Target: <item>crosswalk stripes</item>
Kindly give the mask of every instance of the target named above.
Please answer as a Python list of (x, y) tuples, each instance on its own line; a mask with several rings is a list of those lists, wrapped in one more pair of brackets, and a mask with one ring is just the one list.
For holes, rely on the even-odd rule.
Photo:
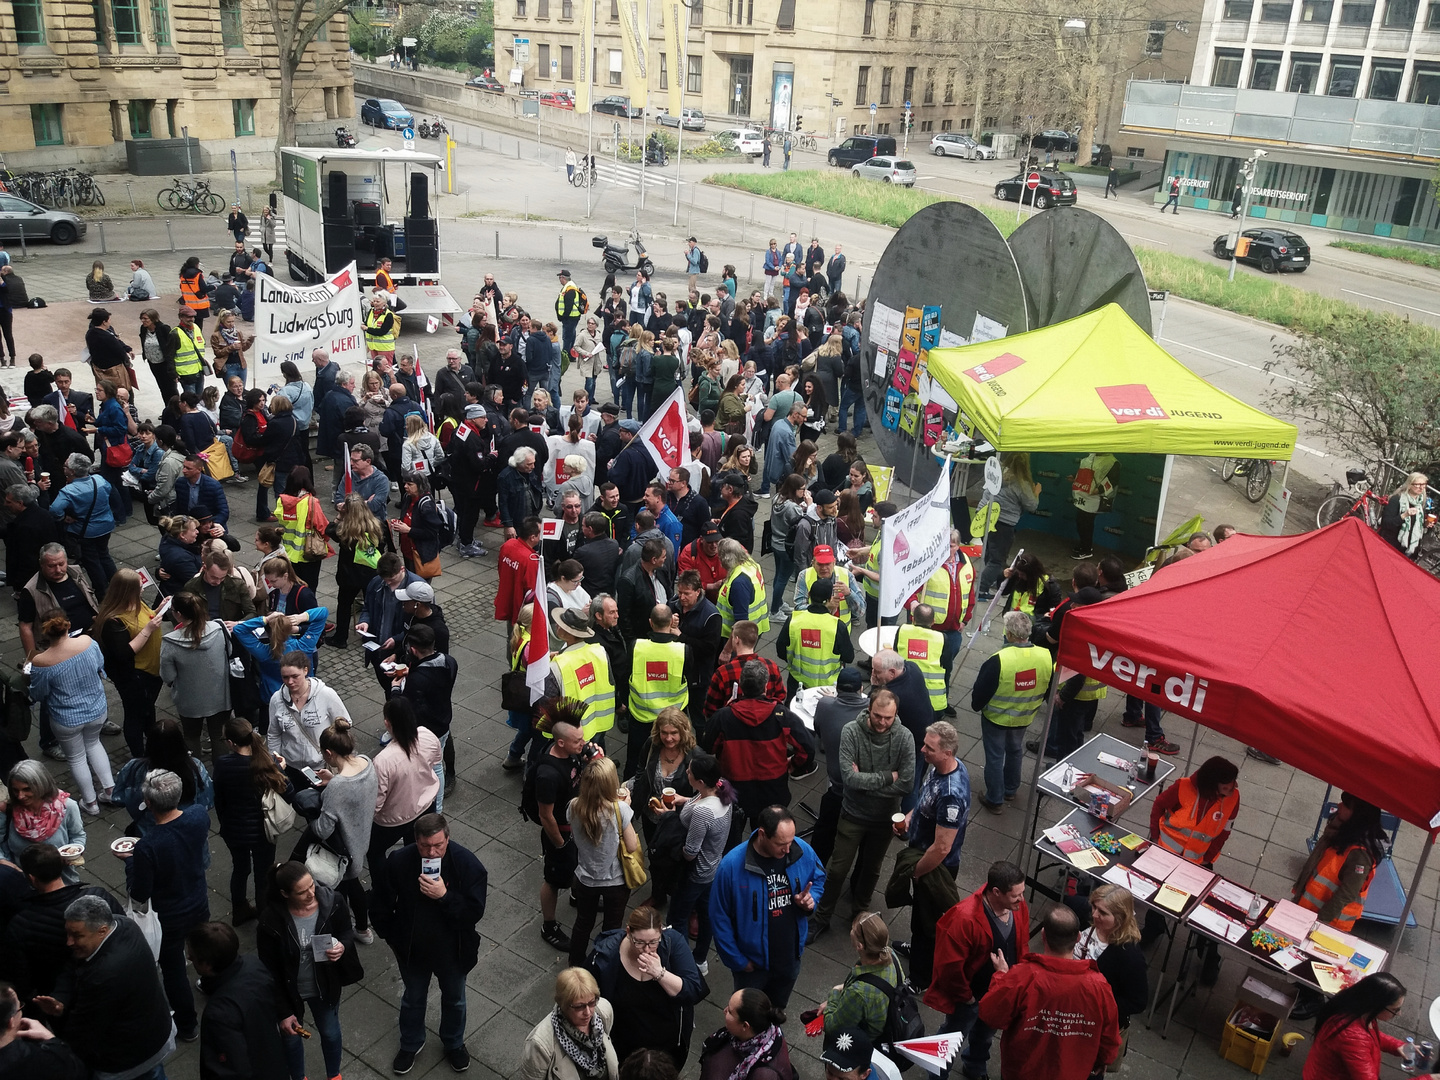
[[(247, 233), (247, 247), (261, 247), (261, 231), (258, 221), (251, 221)], [(285, 246), (286, 240), (286, 231), (284, 219), (277, 215), (275, 219), (275, 239), (274, 246), (277, 248)]]
[[(596, 166), (600, 181), (611, 183), (624, 187), (640, 188), (641, 170), (638, 164), (623, 163), (597, 158)], [(676, 177), (664, 171), (664, 167), (646, 167), (644, 174), (644, 179), (647, 186), (656, 187), (665, 187), (678, 183)]]

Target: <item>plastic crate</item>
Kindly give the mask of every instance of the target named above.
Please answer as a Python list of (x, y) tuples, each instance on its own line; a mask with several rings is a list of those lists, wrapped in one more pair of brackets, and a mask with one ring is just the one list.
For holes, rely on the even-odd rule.
[(1254, 1034), (1236, 1027), (1227, 1018), (1219, 1049), (1220, 1055), (1226, 1060), (1239, 1065), (1258, 1075), (1263, 1072), (1279, 1028), (1278, 1022), (1269, 1039), (1263, 1039)]

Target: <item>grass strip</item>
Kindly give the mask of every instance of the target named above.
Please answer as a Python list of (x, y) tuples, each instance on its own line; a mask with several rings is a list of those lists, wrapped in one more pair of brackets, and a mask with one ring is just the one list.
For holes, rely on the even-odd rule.
[[(1228, 262), (1207, 261), (1132, 245), (1150, 290), (1166, 290), (1181, 297), (1293, 330), (1325, 336), (1334, 323), (1375, 316), (1404, 324), (1408, 321), (1291, 286), (1276, 277), (1237, 274), (1234, 281), (1227, 281)], [(748, 173), (721, 173), (706, 178), (708, 183), (897, 228), (922, 208), (940, 201), (965, 201), (929, 192), (856, 180), (849, 173), (806, 171), (764, 175)], [(1008, 237), (1018, 225), (1014, 211), (972, 203)], [(1440, 351), (1440, 331), (1423, 324), (1408, 323), (1407, 330)], [(1390, 247), (1336, 242), (1334, 246), (1421, 255), (1429, 254)]]
[(1440, 269), (1440, 253), (1386, 244), (1375, 244), (1341, 240), (1331, 241), (1328, 246), (1382, 258), (1405, 262), (1434, 269)]

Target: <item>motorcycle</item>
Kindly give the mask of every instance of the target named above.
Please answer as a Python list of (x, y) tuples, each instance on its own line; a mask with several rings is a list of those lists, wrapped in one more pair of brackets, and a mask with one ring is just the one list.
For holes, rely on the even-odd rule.
[(419, 137), (423, 139), (433, 138), (438, 139), (444, 134), (448, 134), (448, 128), (438, 117), (428, 122), (422, 121), (418, 130)]
[(357, 137), (353, 134), (344, 126), (340, 126), (335, 129), (336, 148), (353, 148), (357, 146), (358, 142)]
[(648, 165), (663, 166), (668, 165), (668, 156), (663, 146), (647, 148), (645, 156), (645, 163)]
[[(638, 229), (631, 229), (628, 242), (617, 246), (610, 243), (607, 236), (596, 236), (592, 238), (592, 246), (601, 249), (604, 268), (607, 274), (631, 273), (638, 270), (644, 272), (649, 278), (654, 276), (654, 264), (648, 257), (644, 245), (639, 236)], [(634, 265), (627, 264), (630, 243), (635, 246), (637, 253), (637, 261)]]

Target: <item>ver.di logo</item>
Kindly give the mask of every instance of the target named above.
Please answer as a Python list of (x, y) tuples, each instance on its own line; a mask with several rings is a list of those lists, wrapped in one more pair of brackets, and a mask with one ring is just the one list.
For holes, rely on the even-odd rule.
[(1145, 384), (1127, 384), (1115, 386), (1096, 387), (1096, 392), (1117, 423), (1125, 423), (1146, 420), (1169, 420), (1169, 416), (1156, 400)]
[(895, 540), (892, 546), (892, 555), (896, 561), (902, 561), (908, 558), (910, 554), (910, 547), (906, 538), (903, 532), (899, 532), (896, 536)]
[(978, 383), (983, 384), (1004, 374), (1024, 364), (1026, 360), (1013, 354), (1007, 352), (984, 363), (965, 370), (963, 373)]

